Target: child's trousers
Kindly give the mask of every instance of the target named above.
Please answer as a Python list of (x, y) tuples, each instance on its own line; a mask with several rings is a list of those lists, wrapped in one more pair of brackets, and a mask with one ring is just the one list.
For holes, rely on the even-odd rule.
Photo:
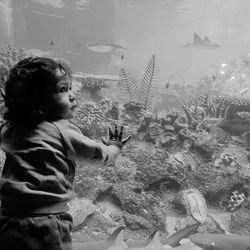
[(57, 214), (54, 214), (24, 217), (25, 216), (12, 216), (0, 215), (0, 249), (3, 250), (72, 250), (71, 232), (73, 224), (72, 220), (72, 216), (68, 213), (61, 213)]

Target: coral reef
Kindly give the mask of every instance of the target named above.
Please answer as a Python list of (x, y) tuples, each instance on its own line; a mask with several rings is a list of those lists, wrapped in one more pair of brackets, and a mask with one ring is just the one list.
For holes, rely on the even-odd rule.
[[(183, 85), (173, 94), (182, 95), (187, 89), (187, 96), (195, 97), (191, 100), (186, 101), (179, 109), (167, 107), (161, 110), (151, 109), (156, 104), (153, 97), (157, 70), (156, 59), (153, 55), (148, 64), (140, 87), (135, 81), (131, 75), (123, 68), (120, 73), (120, 87), (124, 89), (119, 94), (124, 96), (126, 100), (103, 98), (101, 91), (105, 86), (106, 78), (78, 74), (74, 76), (80, 85), (77, 94), (79, 98), (79, 106), (76, 111), (76, 115), (72, 122), (76, 123), (85, 134), (97, 140), (107, 135), (107, 127), (116, 123), (124, 125), (125, 133), (132, 134), (133, 138), (124, 147), (121, 154), (113, 165), (105, 167), (87, 162), (81, 162), (76, 174), (75, 187), (77, 199), (86, 199), (91, 206), (90, 217), (85, 214), (77, 220), (77, 226), (73, 236), (83, 239), (103, 239), (117, 226), (126, 225), (127, 238), (139, 239), (147, 237), (153, 230), (160, 230), (162, 235), (167, 235), (196, 221), (201, 223), (198, 231), (217, 233), (227, 232), (240, 234), (244, 232), (250, 232), (249, 221), (250, 201), (248, 195), (250, 191), (249, 173), (250, 163), (250, 121), (250, 105), (247, 97), (229, 95), (229, 89), (223, 97), (221, 93), (233, 84), (230, 79), (236, 66), (232, 65), (223, 73), (218, 71), (216, 77), (208, 76), (201, 79), (202, 85), (201, 89), (189, 88)], [(19, 51), (9, 46), (0, 49), (0, 67), (2, 80), (6, 75), (11, 64), (26, 56), (26, 51)], [(89, 92), (92, 100), (85, 100), (83, 92)], [(247, 56), (244, 60), (244, 71), (249, 65), (249, 59)], [(222, 215), (227, 214), (227, 224), (221, 223)], [(209, 91), (203, 93), (204, 88)]]
[(106, 87), (105, 80), (101, 79), (97, 79), (93, 77), (89, 77), (85, 78), (81, 78), (80, 80), (81, 84), (81, 91), (85, 91), (89, 92), (92, 98), (96, 100), (101, 99), (101, 92), (100, 92), (102, 88)]

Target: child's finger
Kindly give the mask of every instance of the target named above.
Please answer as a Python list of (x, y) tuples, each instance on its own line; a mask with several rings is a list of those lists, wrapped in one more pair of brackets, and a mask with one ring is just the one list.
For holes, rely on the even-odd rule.
[(109, 127), (109, 138), (112, 139), (113, 139), (114, 135), (112, 131), (111, 127)]
[(127, 136), (126, 138), (122, 140), (122, 144), (124, 144), (129, 140), (131, 140), (129, 139), (133, 136), (131, 135)]
[(118, 129), (117, 124), (115, 124), (115, 128), (114, 135), (115, 138), (118, 138)]
[(118, 138), (121, 142), (122, 139), (123, 133), (123, 126), (120, 127), (120, 132)]

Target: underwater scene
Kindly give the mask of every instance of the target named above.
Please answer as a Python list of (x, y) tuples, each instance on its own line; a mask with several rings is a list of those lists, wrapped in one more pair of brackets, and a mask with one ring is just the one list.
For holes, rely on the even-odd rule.
[[(110, 125), (123, 125), (125, 136), (132, 135), (113, 165), (104, 166), (96, 163), (82, 162), (76, 171), (74, 186), (76, 196), (70, 203), (70, 212), (75, 220), (72, 234), (74, 250), (170, 249), (191, 250), (207, 249), (222, 250), (250, 250), (250, 31), (250, 0), (56, 0), (0, 0), (0, 87), (4, 88), (9, 70), (20, 60), (30, 56), (40, 56), (64, 59), (70, 64), (73, 72), (73, 90), (78, 100), (76, 115), (72, 120), (84, 134), (97, 141), (106, 136)], [(1, 150), (0, 169), (4, 165), (5, 155)], [(4, 111), (4, 103), (1, 97), (0, 110)]]

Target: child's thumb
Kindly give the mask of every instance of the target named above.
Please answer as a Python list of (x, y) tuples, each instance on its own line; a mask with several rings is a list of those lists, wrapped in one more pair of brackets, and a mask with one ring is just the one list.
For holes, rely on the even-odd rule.
[(101, 140), (103, 144), (108, 145), (106, 138), (102, 137)]
[(124, 145), (127, 141), (131, 139), (132, 135), (127, 136), (124, 140), (123, 138), (122, 143)]

